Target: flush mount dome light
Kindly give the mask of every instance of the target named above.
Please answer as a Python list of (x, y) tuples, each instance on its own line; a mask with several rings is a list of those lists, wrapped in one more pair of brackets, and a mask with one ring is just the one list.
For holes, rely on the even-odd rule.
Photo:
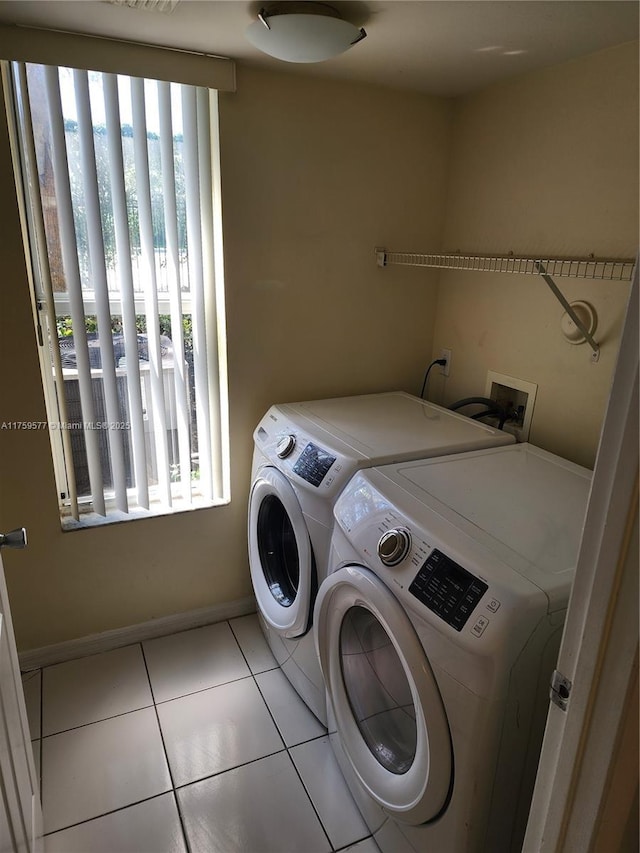
[(297, 63), (311, 63), (323, 61), (342, 53), (366, 37), (366, 31), (340, 18), (336, 10), (325, 4), (312, 2), (306, 3), (287, 2), (270, 5), (260, 10), (257, 20), (246, 29), (246, 38), (259, 50), (280, 60)]

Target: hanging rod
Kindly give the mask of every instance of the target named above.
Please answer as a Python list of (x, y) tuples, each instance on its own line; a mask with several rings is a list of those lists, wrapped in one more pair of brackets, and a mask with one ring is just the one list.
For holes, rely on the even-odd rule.
[(551, 277), (571, 277), (607, 281), (631, 281), (635, 263), (632, 259), (562, 258), (546, 258), (516, 257), (512, 254), (500, 256), (424, 253), (390, 252), (382, 248), (375, 248), (377, 266), (399, 265), (484, 272), (537, 275), (542, 277), (582, 335), (592, 350), (591, 361), (598, 362), (601, 350), (592, 335)]
[(426, 253), (392, 252), (382, 248), (376, 248), (375, 253), (378, 266), (398, 265), (497, 273), (540, 275), (540, 266), (544, 268), (546, 275), (557, 277), (570, 277), (608, 281), (631, 281), (635, 261), (631, 259), (601, 259), (593, 257), (581, 258), (547, 258), (517, 257), (511, 254), (502, 256)]

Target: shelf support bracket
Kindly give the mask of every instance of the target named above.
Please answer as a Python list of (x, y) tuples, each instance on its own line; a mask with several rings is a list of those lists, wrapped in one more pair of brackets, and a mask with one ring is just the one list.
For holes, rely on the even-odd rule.
[(386, 267), (386, 249), (376, 247), (375, 250), (376, 258), (376, 262), (379, 267)]
[(539, 261), (535, 261), (535, 265), (540, 274), (560, 303), (582, 334), (592, 350), (591, 361), (597, 363), (600, 357), (600, 348), (592, 336), (570, 304), (551, 277), (547, 274), (544, 266)]

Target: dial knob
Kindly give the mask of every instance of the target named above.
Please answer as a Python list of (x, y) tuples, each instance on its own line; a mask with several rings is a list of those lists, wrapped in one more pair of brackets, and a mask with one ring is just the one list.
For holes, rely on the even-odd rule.
[(294, 448), (296, 443), (296, 439), (294, 435), (290, 434), (282, 437), (277, 444), (276, 451), (278, 457), (283, 459), (290, 455)]
[(408, 554), (411, 546), (411, 537), (408, 531), (400, 528), (396, 528), (388, 531), (383, 534), (380, 539), (377, 546), (377, 552), (380, 559), (385, 566), (394, 566), (400, 563)]

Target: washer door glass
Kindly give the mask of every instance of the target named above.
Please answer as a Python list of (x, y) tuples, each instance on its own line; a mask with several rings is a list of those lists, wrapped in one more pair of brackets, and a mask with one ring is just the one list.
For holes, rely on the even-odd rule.
[(369, 749), (382, 766), (392, 773), (400, 775), (408, 771), (415, 759), (417, 740), (416, 716), (411, 688), (400, 659), (386, 631), (372, 612), (360, 606), (354, 606), (345, 613), (340, 630), (340, 655), (343, 679), (350, 706), (363, 738)]
[(366, 567), (348, 563), (328, 576), (319, 587), (314, 614), (316, 645), (327, 690), (327, 701), (335, 718), (336, 735), (348, 764), (364, 792), (396, 820), (413, 826), (436, 819), (447, 806), (453, 775), (453, 751), (445, 707), (422, 641), (407, 612), (387, 586)]
[(249, 562), (252, 582), (259, 610), (269, 626), (288, 639), (303, 636), (309, 629), (315, 589), (315, 568), (308, 527), (298, 498), (286, 476), (275, 468), (267, 466), (258, 471), (254, 480), (249, 501), (248, 528)]
[(281, 606), (289, 607), (294, 603), (298, 589), (300, 574), (299, 558), (294, 529), (286, 510), (278, 496), (271, 493), (263, 499), (259, 509), (257, 521), (257, 537), (260, 559), (267, 584), (272, 595)]

